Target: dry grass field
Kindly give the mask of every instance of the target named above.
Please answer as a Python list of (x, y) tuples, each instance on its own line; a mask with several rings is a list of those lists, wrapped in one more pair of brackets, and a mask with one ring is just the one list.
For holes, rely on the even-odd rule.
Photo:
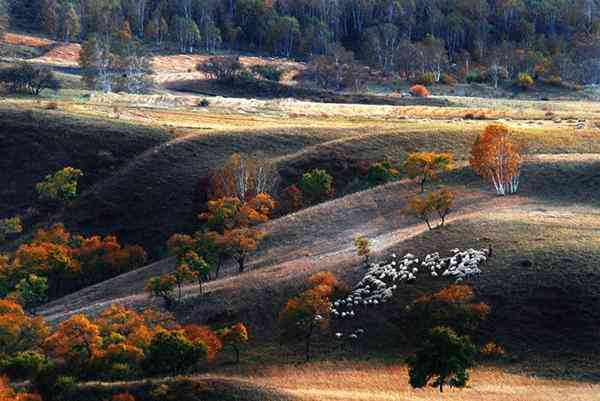
[(446, 400), (475, 401), (589, 401), (597, 399), (600, 391), (600, 385), (569, 381), (542, 379), (507, 373), (500, 369), (483, 367), (474, 371), (469, 388), (462, 390), (447, 389), (442, 395), (437, 389), (413, 390), (408, 384), (407, 370), (404, 366), (341, 361), (295, 366), (277, 366), (264, 368), (232, 377), (242, 380), (246, 380), (255, 385), (278, 389), (289, 393), (303, 401), (423, 401)]

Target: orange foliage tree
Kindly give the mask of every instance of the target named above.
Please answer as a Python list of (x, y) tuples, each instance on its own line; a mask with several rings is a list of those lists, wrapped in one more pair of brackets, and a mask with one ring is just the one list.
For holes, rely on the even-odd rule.
[(235, 354), (236, 363), (239, 363), (240, 359), (240, 346), (244, 344), (248, 341), (249, 337), (248, 331), (246, 326), (243, 323), (239, 322), (229, 327), (226, 327), (222, 329), (217, 331), (216, 333), (219, 338), (224, 346), (230, 347), (234, 350)]
[(39, 349), (48, 334), (48, 328), (41, 317), (32, 318), (25, 313), (21, 306), (11, 301), (4, 299), (0, 299), (0, 354), (10, 356), (12, 356), (20, 352)]
[(208, 212), (201, 214), (199, 218), (205, 221), (210, 234), (214, 239), (214, 243), (228, 255), (233, 255), (237, 262), (240, 273), (245, 270), (245, 262), (248, 255), (257, 250), (259, 244), (265, 236), (264, 232), (253, 227), (258, 224), (268, 221), (270, 215), (277, 205), (269, 194), (261, 193), (244, 204), (238, 198), (225, 198), (208, 202)]
[[(192, 324), (182, 327), (187, 337), (193, 342), (200, 340), (207, 346), (207, 356), (208, 360), (214, 360), (219, 351), (223, 348), (223, 341), (219, 337), (213, 330), (206, 326), (201, 326)], [(247, 334), (246, 337), (247, 340)]]
[(289, 300), (279, 315), (279, 323), (281, 331), (281, 340), (287, 342), (304, 341), (305, 349), (305, 357), (306, 361), (310, 361), (311, 349), (311, 341), (315, 332), (319, 331), (323, 331), (328, 328), (331, 316), (331, 305), (330, 298), (340, 284), (332, 273), (322, 272), (312, 276), (309, 280), (314, 287)]
[(42, 401), (41, 397), (37, 394), (25, 393), (22, 392), (18, 393), (11, 387), (8, 378), (4, 377), (0, 377), (0, 401)]
[(435, 180), (440, 173), (453, 170), (454, 164), (453, 156), (449, 153), (425, 152), (411, 153), (404, 163), (403, 167), (407, 174), (411, 179), (418, 178), (421, 192), (424, 192), (426, 183)]
[(73, 236), (61, 224), (55, 224), (51, 228), (38, 230), (31, 241), (20, 246), (11, 257), (9, 263), (0, 273), (0, 280), (7, 291), (13, 290), (19, 282), (31, 274), (48, 279), (48, 295), (54, 298), (142, 266), (147, 260), (146, 252), (139, 246), (128, 246), (122, 247), (114, 236), (108, 236), (104, 238), (94, 236), (87, 238), (78, 235)]
[(502, 196), (517, 193), (520, 181), (520, 172), (523, 160), (520, 147), (512, 140), (509, 128), (502, 124), (492, 124), (487, 126), (483, 134), (479, 135), (472, 147), (470, 165), (477, 174), (492, 182), (498, 194)]

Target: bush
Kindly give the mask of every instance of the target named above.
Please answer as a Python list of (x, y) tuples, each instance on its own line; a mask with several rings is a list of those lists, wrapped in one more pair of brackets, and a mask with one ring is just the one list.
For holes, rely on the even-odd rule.
[(202, 99), (198, 104), (199, 107), (201, 107), (205, 108), (209, 107), (210, 103), (208, 99)]
[(530, 74), (524, 73), (520, 73), (522, 74), (519, 74), (515, 82), (516, 86), (517, 86), (523, 90), (526, 90), (530, 88), (534, 85), (534, 81)]
[(286, 71), (276, 66), (270, 65), (254, 65), (251, 69), (253, 73), (264, 79), (272, 81), (279, 82), (285, 73)]
[(280, 214), (286, 214), (296, 212), (302, 208), (302, 193), (298, 186), (294, 184), (285, 188), (282, 192), (279, 200), (280, 210)]
[(501, 359), (506, 358), (507, 354), (504, 348), (496, 343), (492, 341), (484, 345), (481, 350), (480, 353), (484, 358), (489, 359)]
[(435, 74), (431, 72), (428, 72), (421, 74), (414, 79), (413, 82), (416, 85), (430, 85), (434, 84), (437, 80)]
[(46, 104), (45, 107), (46, 110), (56, 110), (60, 107), (58, 107), (58, 103), (54, 102), (50, 102)]
[(11, 92), (16, 93), (24, 93), (36, 96), (40, 94), (42, 90), (47, 89), (56, 90), (60, 89), (60, 84), (52, 71), (49, 67), (41, 66), (37, 66), (26, 62), (22, 62), (14, 66), (2, 69), (0, 69), (0, 82), (6, 85)]
[(421, 85), (413, 85), (409, 90), (410, 94), (415, 97), (420, 97), (422, 98), (430, 96), (430, 92), (429, 91), (425, 86)]
[(487, 79), (485, 74), (480, 71), (476, 70), (472, 70), (466, 75), (465, 79), (467, 83), (482, 83), (486, 82)]
[(66, 167), (50, 175), (47, 175), (44, 180), (36, 185), (36, 189), (39, 199), (53, 202), (64, 203), (74, 198), (77, 194), (77, 188), (79, 179), (83, 176), (83, 172), (78, 169), (70, 167)]
[(472, 334), (478, 329), (480, 324), (486, 319), (490, 311), (490, 307), (486, 304), (475, 301), (475, 296), (472, 288), (468, 285), (462, 285), (454, 284), (434, 294), (424, 295), (411, 304), (407, 309), (408, 313), (407, 319), (412, 322), (417, 330), (417, 335), (420, 336), (435, 327), (440, 326), (450, 327), (459, 334)]
[(196, 69), (205, 74), (210, 78), (225, 83), (232, 83), (237, 80), (242, 72), (246, 71), (237, 56), (222, 56), (220, 57), (213, 57), (203, 63), (197, 65)]
[(300, 183), (300, 189), (302, 192), (303, 197), (308, 204), (311, 205), (321, 202), (332, 196), (333, 192), (333, 178), (327, 171), (320, 169), (316, 169), (304, 174)]
[(450, 86), (454, 85), (458, 83), (457, 79), (452, 76), (452, 75), (445, 73), (441, 75), (441, 82), (446, 85), (450, 85)]
[(388, 182), (396, 180), (400, 178), (400, 173), (399, 169), (392, 165), (392, 163), (386, 161), (372, 164), (368, 169), (367, 174), (367, 181), (372, 185), (379, 185), (384, 184)]

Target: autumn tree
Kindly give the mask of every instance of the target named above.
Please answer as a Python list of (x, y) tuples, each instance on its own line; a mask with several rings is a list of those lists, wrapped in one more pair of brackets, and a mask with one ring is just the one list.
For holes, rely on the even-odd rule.
[(188, 273), (183, 274), (190, 280), (195, 279), (198, 283), (200, 295), (203, 295), (203, 283), (210, 277), (211, 267), (204, 258), (194, 251), (188, 251), (180, 258), (178, 269), (183, 269), (183, 271)]
[(510, 130), (505, 125), (499, 124), (492, 124), (487, 126), (483, 134), (479, 135), (473, 145), (471, 152), (470, 165), (477, 174), (486, 179), (492, 182), (496, 190), (497, 194), (502, 196), (517, 193), (520, 181), (520, 172), (523, 161), (520, 147), (515, 143), (511, 137)]
[(311, 280), (314, 287), (289, 300), (279, 315), (279, 324), (281, 332), (281, 339), (286, 342), (303, 341), (305, 349), (305, 358), (307, 362), (310, 360), (311, 352), (311, 342), (314, 334), (318, 331), (323, 331), (329, 326), (331, 309), (331, 304), (329, 298), (332, 294), (334, 290), (334, 285), (338, 282), (333, 275), (320, 275), (317, 277), (313, 276)]
[(413, 179), (417, 178), (419, 182), (421, 193), (423, 193), (425, 189), (425, 184), (436, 179), (440, 173), (451, 171), (454, 165), (454, 161), (452, 155), (448, 153), (426, 152), (417, 152), (409, 155), (403, 166), (408, 176)]
[(226, 327), (216, 332), (224, 347), (231, 347), (235, 354), (235, 362), (239, 364), (240, 358), (240, 347), (247, 342), (249, 338), (248, 331), (246, 327), (243, 323), (239, 322), (231, 326)]
[(194, 324), (190, 324), (183, 327), (185, 334), (190, 341), (194, 342), (199, 340), (207, 346), (207, 359), (212, 362), (216, 357), (218, 353), (223, 347), (223, 341), (219, 337), (219, 335), (208, 326), (201, 326)]
[[(177, 299), (180, 303), (182, 299), (182, 289), (184, 285), (193, 282), (197, 277), (197, 273), (194, 271), (189, 263), (183, 262), (178, 265), (172, 275), (175, 279), (175, 283), (177, 287)], [(192, 260), (191, 255), (188, 255), (188, 260)]]
[(238, 199), (243, 203), (262, 194), (273, 194), (279, 180), (279, 175), (277, 170), (273, 164), (266, 158), (259, 155), (253, 156), (235, 153), (228, 158), (220, 168), (214, 171), (211, 175), (211, 186), (209, 195), (211, 199), (225, 198), (229, 197)]
[(266, 234), (265, 232), (253, 228), (245, 227), (241, 227), (230, 230), (226, 230), (224, 234), (220, 238), (218, 243), (229, 251), (238, 264), (238, 271), (241, 273), (245, 271), (245, 263), (248, 255), (256, 251), (261, 241), (265, 238)]
[(356, 249), (357, 256), (364, 258), (365, 266), (368, 266), (369, 258), (371, 254), (371, 243), (367, 237), (361, 234), (356, 236), (354, 240), (354, 244)]
[(48, 333), (48, 328), (41, 317), (32, 318), (26, 314), (21, 306), (11, 301), (4, 299), (0, 299), (0, 353), (9, 356), (13, 356), (20, 352), (37, 349), (41, 346)]
[(83, 174), (81, 170), (71, 167), (66, 167), (52, 174), (46, 176), (42, 182), (36, 184), (36, 190), (40, 200), (55, 202), (63, 204), (75, 198), (77, 194), (78, 183)]
[(78, 314), (60, 323), (46, 339), (43, 346), (48, 355), (54, 358), (59, 359), (70, 365), (73, 370), (81, 370), (85, 369), (99, 349), (102, 343), (99, 327), (84, 315)]
[(177, 278), (171, 273), (165, 273), (159, 276), (151, 278), (146, 285), (145, 290), (151, 297), (159, 297), (163, 299), (167, 306), (171, 306), (175, 301), (175, 289), (177, 285)]
[(476, 349), (468, 337), (460, 337), (451, 329), (443, 327), (438, 327), (431, 330), (417, 351), (415, 356), (408, 359), (410, 383), (412, 387), (421, 388), (431, 383), (431, 387), (438, 387), (442, 393), (444, 385), (455, 387), (465, 387), (469, 379), (467, 370), (473, 366)]
[(447, 189), (440, 189), (442, 190), (433, 191), (425, 195), (416, 195), (409, 200), (408, 207), (408, 212), (422, 219), (430, 230), (434, 228), (431, 223), (432, 219), (436, 217), (439, 218), (440, 222), (436, 228), (444, 227), (446, 219), (454, 203), (454, 196), (453, 192)]

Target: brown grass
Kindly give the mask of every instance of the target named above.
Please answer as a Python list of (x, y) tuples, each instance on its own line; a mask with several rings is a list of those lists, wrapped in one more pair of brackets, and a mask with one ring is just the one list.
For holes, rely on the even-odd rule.
[(396, 365), (391, 366), (365, 362), (347, 362), (340, 361), (296, 366), (278, 366), (263, 368), (247, 372), (240, 377), (256, 385), (266, 386), (288, 392), (305, 401), (352, 401), (430, 401), (437, 400), (486, 401), (586, 401), (595, 400), (600, 389), (599, 384), (587, 384), (571, 381), (548, 380), (507, 373), (494, 368), (477, 368), (472, 373), (472, 378), (467, 389), (448, 389), (442, 394), (436, 389), (424, 389), (414, 390), (408, 384), (407, 370), (404, 366)]

